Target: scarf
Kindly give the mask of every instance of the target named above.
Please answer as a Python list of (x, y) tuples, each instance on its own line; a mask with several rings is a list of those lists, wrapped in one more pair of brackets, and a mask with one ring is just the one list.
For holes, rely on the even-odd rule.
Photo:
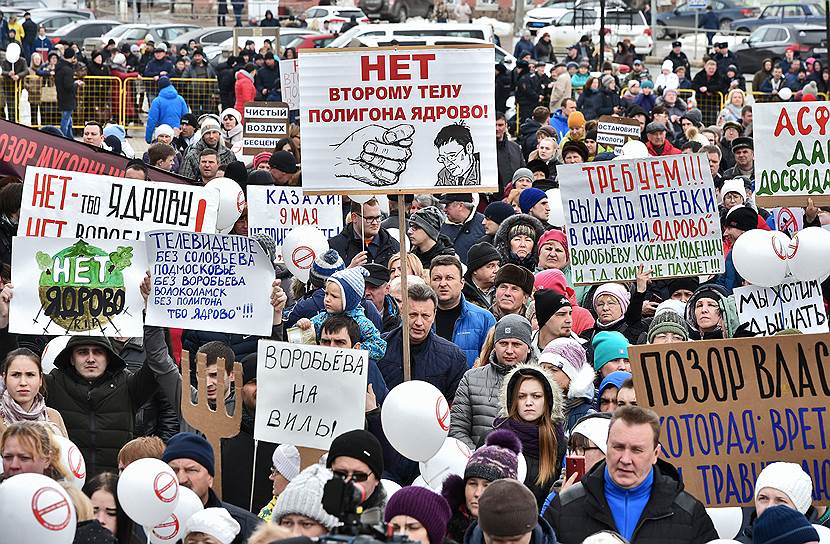
[(534, 423), (508, 418), (498, 418), (494, 421), (493, 428), (503, 428), (511, 430), (519, 439), (522, 445), (522, 454), (529, 458), (536, 459), (540, 458), (539, 430), (539, 426)]
[(6, 423), (10, 425), (16, 423), (26, 421), (48, 421), (46, 410), (45, 400), (42, 394), (38, 393), (29, 411), (24, 410), (11, 396), (7, 390), (4, 391), (0, 400), (0, 415)]

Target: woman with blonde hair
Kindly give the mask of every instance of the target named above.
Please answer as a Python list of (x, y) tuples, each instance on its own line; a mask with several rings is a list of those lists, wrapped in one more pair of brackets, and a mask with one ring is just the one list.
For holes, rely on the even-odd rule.
[(746, 95), (744, 91), (735, 87), (727, 94), (725, 106), (719, 114), (717, 121), (717, 126), (722, 126), (728, 122), (733, 122), (742, 123), (742, 110), (746, 103)]
[(67, 432), (62, 418), (59, 412), (51, 408), (46, 407), (45, 396), (46, 391), (40, 357), (25, 347), (8, 352), (2, 368), (2, 378), (4, 390), (0, 399), (0, 433), (9, 425), (25, 421), (38, 421), (50, 423), (60, 435), (67, 436)]
[(0, 451), (3, 463), (3, 479), (9, 478), (18, 474), (29, 473), (43, 474), (57, 481), (68, 479), (68, 475), (60, 460), (60, 447), (53, 438), (51, 428), (44, 423), (31, 421), (15, 423), (7, 427), (0, 438)]
[[(418, 276), (428, 282), (429, 278), (420, 260), (413, 253), (407, 253), (407, 271), (408, 275), (413, 275)], [(399, 252), (392, 255), (389, 260), (387, 268), (390, 270), (390, 281), (401, 276), (401, 254)]]

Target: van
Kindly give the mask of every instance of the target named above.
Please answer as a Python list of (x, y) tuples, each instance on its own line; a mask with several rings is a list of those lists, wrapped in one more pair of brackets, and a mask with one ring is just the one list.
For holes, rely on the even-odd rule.
[(493, 28), (489, 25), (470, 23), (392, 23), (384, 24), (359, 25), (350, 29), (331, 42), (328, 47), (334, 48), (359, 47), (363, 44), (355, 39), (365, 37), (378, 40), (389, 39), (393, 37), (427, 37), (434, 36), (468, 38), (473, 38), (492, 43), (493, 39)]

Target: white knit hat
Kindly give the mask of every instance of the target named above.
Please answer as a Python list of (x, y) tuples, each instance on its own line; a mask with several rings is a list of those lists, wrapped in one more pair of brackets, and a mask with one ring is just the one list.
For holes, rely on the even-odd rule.
[(206, 534), (216, 539), (222, 544), (231, 544), (241, 530), (239, 523), (233, 518), (225, 508), (211, 507), (197, 512), (190, 517), (186, 524), (185, 536), (191, 533), (197, 532)]
[(272, 456), (272, 464), (277, 471), (289, 481), (293, 480), (299, 473), (300, 469), (300, 456), (296, 447), (288, 444), (282, 444), (276, 448)]
[(741, 179), (730, 179), (725, 181), (721, 189), (721, 193), (722, 199), (728, 192), (735, 192), (741, 195), (745, 202), (747, 197), (746, 192), (746, 187)]
[(164, 134), (174, 138), (175, 134), (174, 130), (169, 124), (161, 124), (155, 129), (154, 134), (155, 139), (160, 135)]
[(765, 488), (771, 488), (782, 492), (788, 496), (799, 512), (805, 515), (812, 503), (812, 496), (813, 486), (810, 476), (802, 469), (801, 464), (785, 462), (775, 462), (768, 465), (762, 470), (757, 479), (755, 485), (754, 497), (756, 501), (761, 490)]
[(610, 418), (596, 416), (598, 417), (588, 417), (581, 419), (571, 432), (571, 436), (576, 433), (590, 439), (602, 452), (604, 456), (607, 452), (607, 446), (608, 434), (610, 426)]
[(272, 523), (279, 523), (282, 517), (291, 514), (298, 514), (317, 521), (329, 530), (340, 524), (338, 519), (324, 510), (322, 504), (323, 492), (325, 483), (333, 477), (332, 471), (322, 466), (315, 464), (305, 469), (292, 479), (280, 496), (272, 513)]

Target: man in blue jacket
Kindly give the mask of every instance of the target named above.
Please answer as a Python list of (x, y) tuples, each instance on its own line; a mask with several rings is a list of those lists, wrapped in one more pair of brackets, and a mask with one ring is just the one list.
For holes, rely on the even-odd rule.
[(484, 216), (475, 209), (471, 193), (450, 193), (442, 196), (442, 203), (444, 203), (447, 220), (441, 227), (440, 234), (446, 235), (451, 241), (456, 253), (461, 261), (466, 265), (469, 248), (475, 244), (486, 234), (483, 223)]

